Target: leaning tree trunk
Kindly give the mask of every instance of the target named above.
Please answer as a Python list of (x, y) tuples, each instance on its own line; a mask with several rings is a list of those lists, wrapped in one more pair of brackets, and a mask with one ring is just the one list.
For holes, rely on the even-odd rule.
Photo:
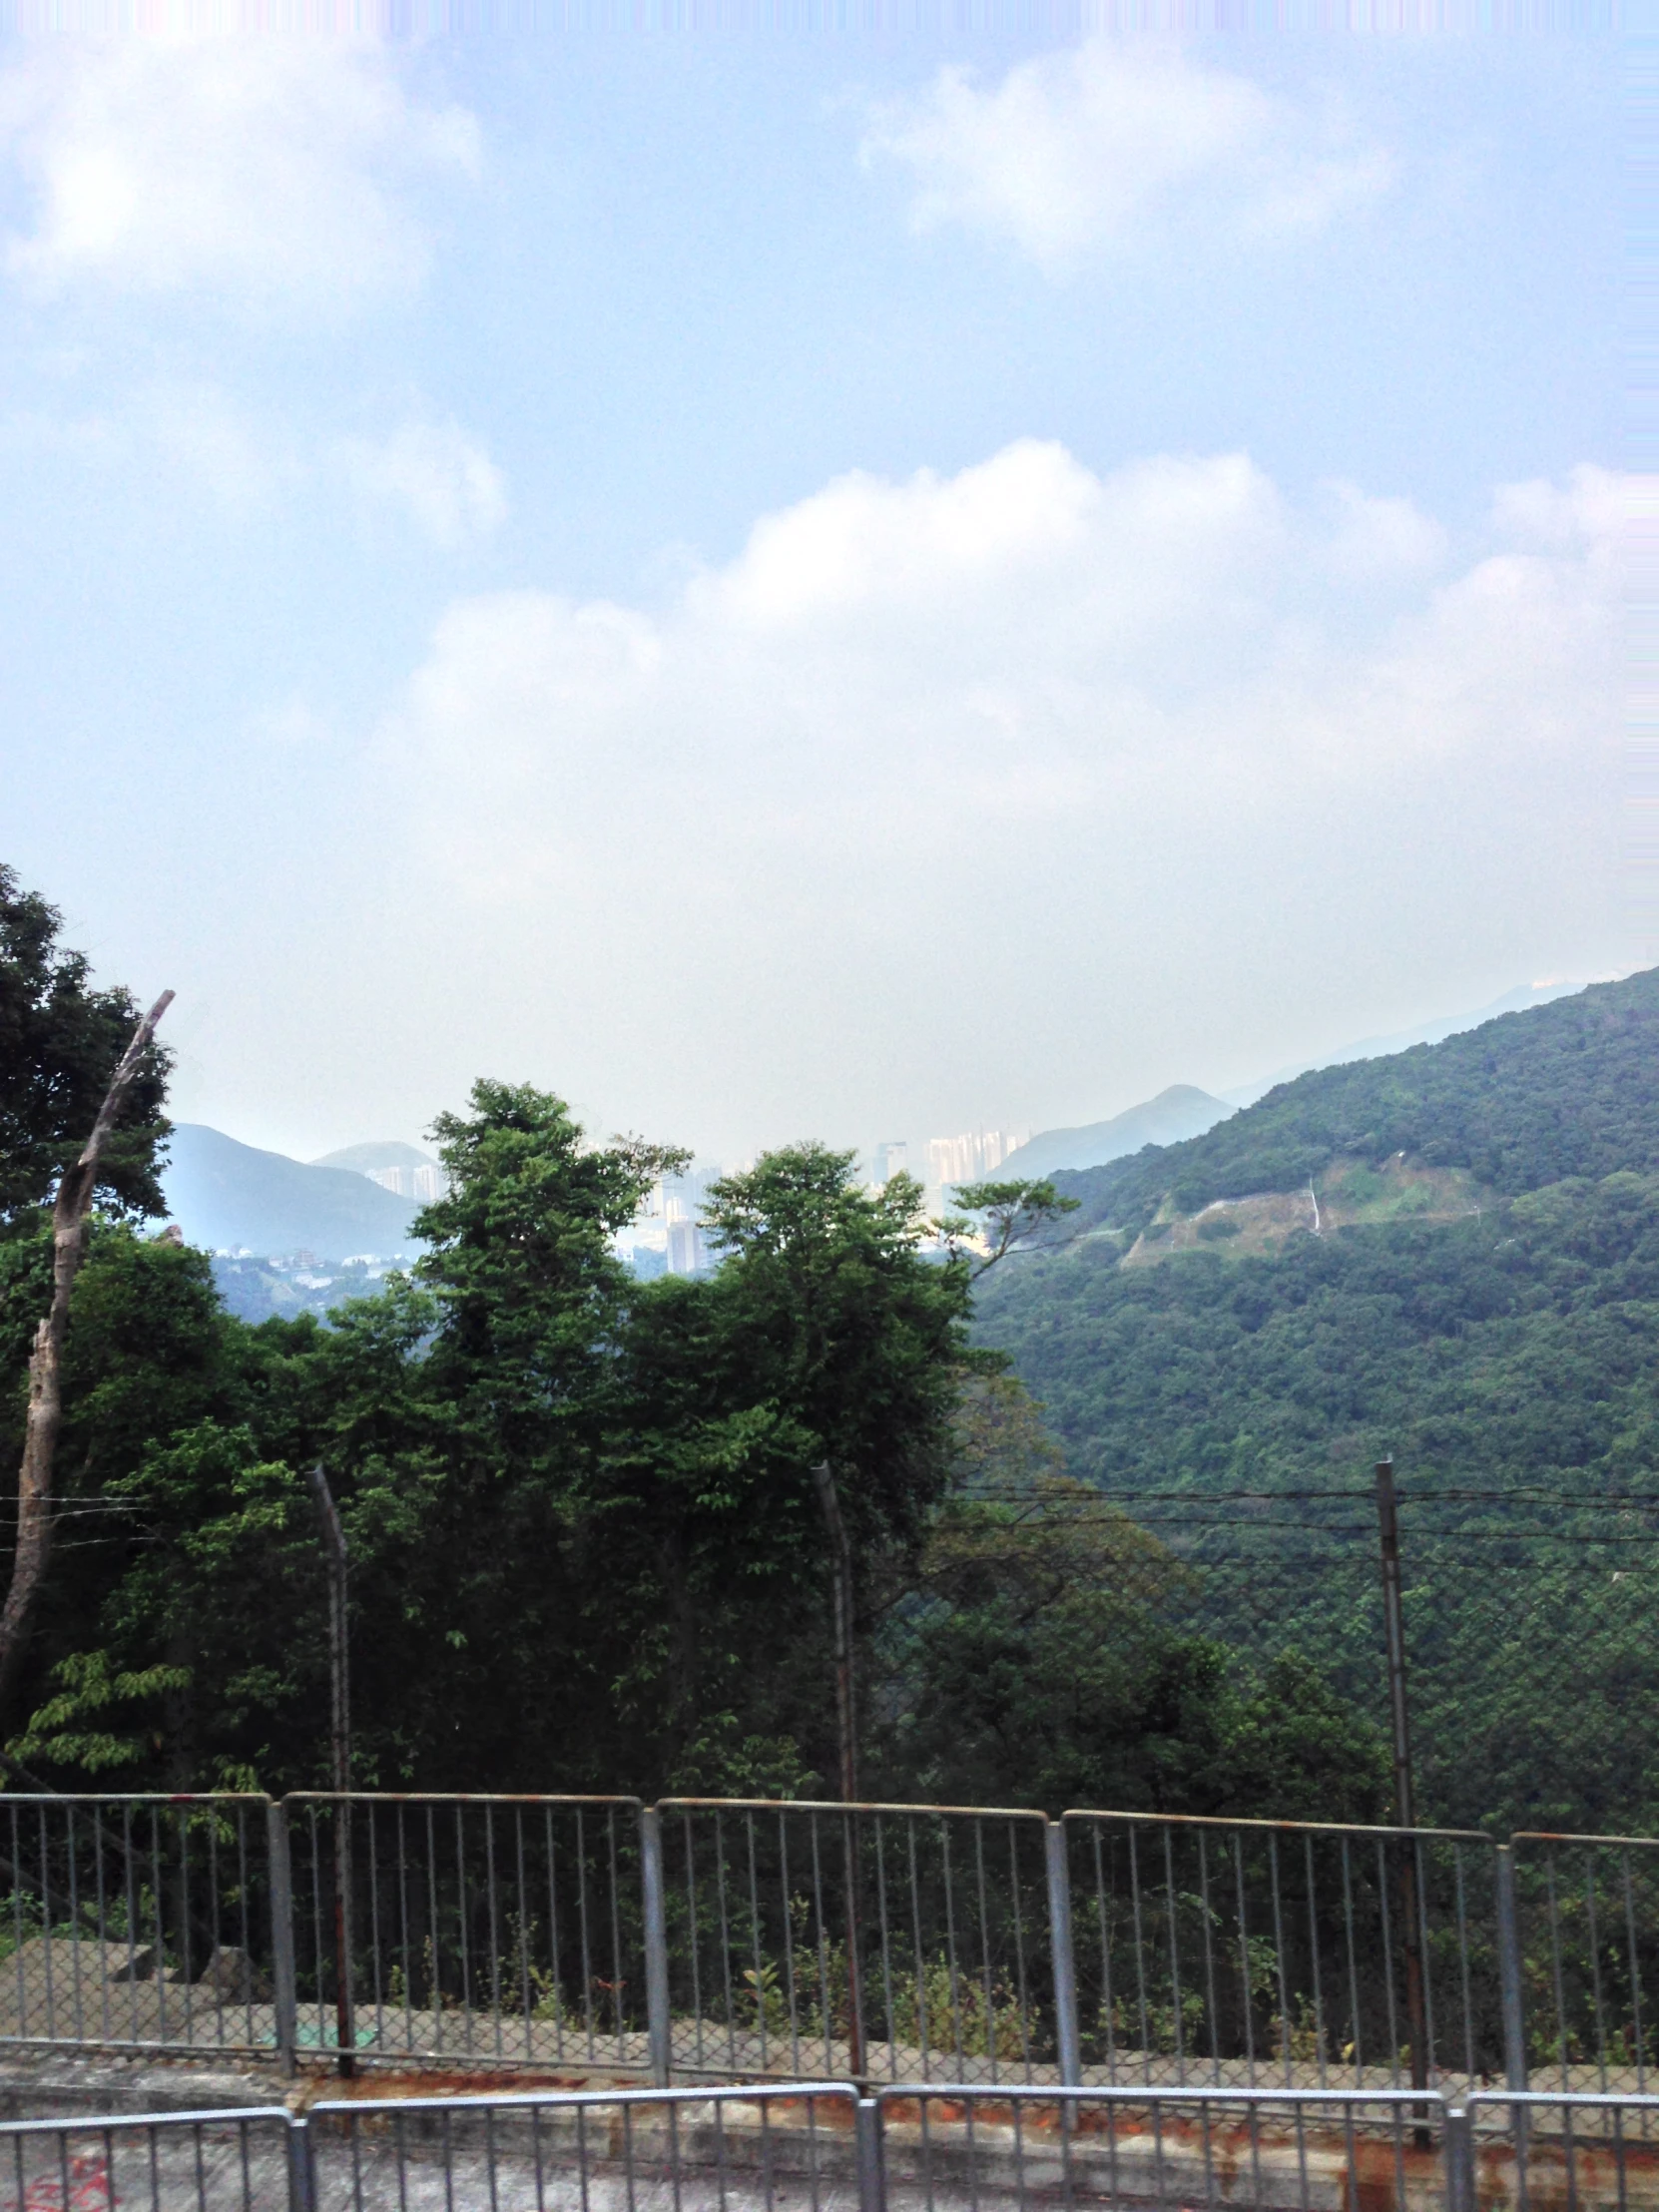
[(52, 1489), (55, 1452), (62, 1421), (61, 1365), (72, 1287), (85, 1251), (86, 1222), (103, 1154), (162, 1016), (176, 994), (166, 991), (137, 1028), (111, 1082), (85, 1149), (60, 1179), (53, 1215), (54, 1249), (53, 1288), (50, 1309), (37, 1328), (29, 1369), (29, 1395), (24, 1448), (19, 1477), (17, 1534), (11, 1583), (0, 1617), (0, 1713), (10, 1701), (26, 1650), (32, 1614), (46, 1572), (53, 1534)]

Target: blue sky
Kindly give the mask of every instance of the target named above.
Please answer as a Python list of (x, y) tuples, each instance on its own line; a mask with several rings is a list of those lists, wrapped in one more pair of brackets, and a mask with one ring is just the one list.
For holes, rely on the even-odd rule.
[(1547, 976), (1619, 971), (1647, 958), (1622, 865), (1622, 53), (1612, 36), (1232, 36), (1177, 41), (619, 31), (429, 39), (16, 37), (0, 46), (0, 854), (56, 899), (107, 975), (177, 991), (178, 1113), (295, 1153), (420, 1129), (483, 1071), (557, 1087), (594, 1118), (730, 1153), (809, 1132), (851, 1143), (972, 1125), (1097, 1119), (1176, 1079), (1216, 1086)]

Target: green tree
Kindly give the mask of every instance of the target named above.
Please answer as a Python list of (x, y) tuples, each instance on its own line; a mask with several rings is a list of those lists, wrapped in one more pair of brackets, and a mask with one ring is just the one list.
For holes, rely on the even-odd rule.
[[(94, 988), (86, 955), (60, 946), (61, 913), (38, 894), (22, 889), (13, 870), (0, 864), (0, 1226), (46, 1204), (61, 1174), (84, 1147), (112, 1076), (142, 1011), (125, 988)], [(169, 1130), (163, 1114), (170, 1054), (154, 1045), (105, 1156), (97, 1187), (99, 1203), (141, 1217), (165, 1211), (156, 1162)]]
[(864, 1191), (851, 1177), (853, 1156), (811, 1143), (765, 1155), (753, 1169), (713, 1185), (704, 1215), (725, 1260), (711, 1285), (720, 1364), (730, 1382), (797, 1423), (809, 1458), (831, 1464), (854, 1543), (861, 1553), (890, 1545), (914, 1550), (931, 1506), (944, 1494), (951, 1478), (958, 1380), (964, 1369), (1002, 1364), (973, 1354), (967, 1342), (969, 1264), (959, 1256), (933, 1262), (922, 1249), (928, 1233), (919, 1186), (898, 1175), (877, 1192)]

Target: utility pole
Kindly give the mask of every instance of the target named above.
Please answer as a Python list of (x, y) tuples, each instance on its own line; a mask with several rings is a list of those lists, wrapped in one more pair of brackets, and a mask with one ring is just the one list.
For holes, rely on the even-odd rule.
[(347, 1616), (347, 1553), (343, 1530), (321, 1462), (308, 1469), (308, 1478), (319, 1509), (329, 1576), (330, 1715), (331, 1789), (335, 1796), (333, 1839), (337, 2072), (342, 2077), (354, 2076), (355, 2031), (352, 1994), (349, 1918), (351, 1878), (350, 1733)]
[[(1416, 1828), (1406, 1689), (1399, 1543), (1392, 1459), (1380, 1460), (1375, 1467), (1379, 1518), (1397, 1827), (1406, 1833)], [(1399, 1907), (1406, 1978), (1406, 2007), (1412, 2087), (1427, 2089), (1428, 2059), (1415, 1837), (1408, 1833), (1399, 1839)]]
[(856, 2081), (865, 2071), (859, 1954), (860, 1918), (856, 1821), (856, 1708), (854, 1666), (854, 1588), (851, 1546), (840, 1509), (834, 1473), (828, 1459), (812, 1468), (830, 1541), (835, 1669), (839, 1796), (847, 1810), (842, 1819), (846, 1934), (845, 1948), (848, 1982), (848, 2071)]

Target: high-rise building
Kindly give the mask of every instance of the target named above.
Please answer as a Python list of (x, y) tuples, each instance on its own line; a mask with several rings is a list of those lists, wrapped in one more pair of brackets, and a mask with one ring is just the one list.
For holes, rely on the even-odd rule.
[(905, 1141), (889, 1141), (876, 1145), (873, 1156), (873, 1181), (879, 1186), (884, 1186), (894, 1175), (907, 1171), (908, 1147)]
[(670, 1219), (667, 1225), (666, 1261), (668, 1274), (688, 1277), (706, 1274), (712, 1270), (713, 1256), (708, 1247), (702, 1225), (688, 1218)]
[(949, 1195), (954, 1188), (987, 1179), (1021, 1146), (1029, 1141), (1029, 1129), (971, 1131), (957, 1136), (929, 1139), (927, 1189), (929, 1204), (936, 1210), (950, 1202)]
[(395, 1165), (361, 1171), (367, 1179), (396, 1196), (429, 1205), (447, 1194), (449, 1176), (439, 1164), (427, 1163), (418, 1165)]

